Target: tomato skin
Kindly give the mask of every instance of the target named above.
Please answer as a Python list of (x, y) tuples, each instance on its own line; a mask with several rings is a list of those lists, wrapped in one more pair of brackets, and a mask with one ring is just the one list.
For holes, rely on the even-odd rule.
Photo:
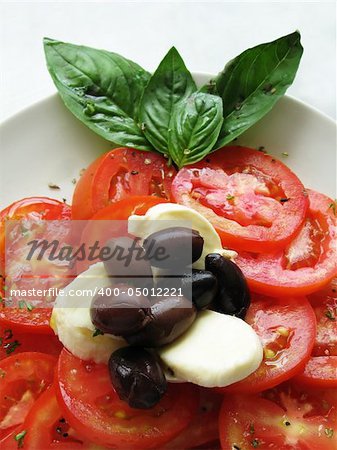
[(26, 352), (8, 357), (0, 362), (1, 383), (0, 386), (0, 427), (1, 435), (5, 434), (7, 429), (10, 429), (22, 423), (37, 397), (46, 389), (51, 385), (54, 377), (54, 371), (57, 360), (52, 356), (36, 352)]
[(37, 400), (28, 414), (22, 427), (27, 433), (24, 439), (24, 448), (27, 450), (44, 450), (56, 448), (62, 450), (100, 450), (99, 447), (84, 441), (75, 430), (71, 429), (64, 419), (56, 398), (54, 385), (52, 386), (42, 394)]
[(160, 155), (127, 148), (117, 148), (102, 155), (89, 166), (81, 177), (76, 185), (73, 197), (72, 206), (72, 219), (89, 219), (99, 210), (107, 206), (111, 203), (133, 195), (154, 195), (166, 199), (170, 199), (170, 191), (172, 180), (176, 172), (174, 168), (167, 166), (167, 160)]
[(313, 229), (313, 234), (317, 233), (318, 237), (315, 242), (305, 239), (303, 243), (301, 239), (288, 249), (288, 254), (300, 252), (307, 246), (316, 244), (319, 248), (316, 261), (306, 266), (292, 269), (285, 266), (287, 258), (285, 251), (268, 254), (252, 254), (241, 252), (236, 261), (246, 277), (250, 288), (255, 292), (276, 297), (284, 295), (299, 296), (310, 294), (324, 287), (337, 274), (337, 250), (335, 242), (337, 238), (336, 219), (330, 206), (333, 201), (324, 195), (308, 189), (308, 194), (310, 201), (310, 208), (307, 216), (316, 224)]
[(160, 450), (185, 450), (193, 448), (210, 449), (214, 450), (218, 448), (218, 445), (211, 445), (219, 440), (218, 418), (223, 398), (221, 395), (217, 394), (206, 388), (200, 388), (200, 402), (198, 410), (192, 421), (187, 428), (180, 433), (177, 437), (163, 446)]
[(336, 405), (334, 400), (326, 407), (327, 400), (321, 396), (321, 392), (311, 393), (297, 389), (290, 385), (285, 384), (263, 394), (265, 398), (258, 396), (243, 396), (237, 395), (225, 397), (219, 417), (220, 438), (222, 449), (227, 450), (236, 448), (243, 449), (253, 448), (283, 450), (334, 450), (336, 441), (334, 436), (335, 420), (335, 411)]
[(303, 372), (299, 374), (294, 378), (294, 382), (308, 386), (322, 388), (337, 388), (337, 356), (315, 356), (310, 358), (305, 367)]
[(18, 450), (18, 443), (15, 439), (16, 435), (23, 431), (22, 425), (11, 430), (8, 434), (1, 437), (0, 438), (0, 447), (1, 449), (10, 450)]
[[(107, 240), (115, 236), (123, 236), (128, 234), (127, 225), (127, 220), (132, 214), (145, 215), (148, 209), (158, 204), (165, 203), (168, 201), (164, 199), (152, 196), (130, 196), (114, 203), (98, 211), (92, 216), (83, 229), (81, 237), (81, 243), (86, 243), (87, 248), (96, 241), (100, 242), (101, 246), (105, 245)], [(86, 270), (90, 265), (88, 260), (77, 261), (77, 273), (80, 273)], [(101, 223), (96, 225), (95, 221), (106, 221), (106, 223)], [(116, 221), (113, 225), (110, 221)]]
[(68, 220), (70, 217), (70, 206), (65, 203), (59, 201), (48, 197), (28, 197), (14, 202), (0, 212), (0, 222), (7, 219), (12, 220), (18, 220), (30, 213), (43, 213), (43, 218), (46, 220)]
[(315, 312), (317, 323), (317, 333), (312, 356), (337, 356), (337, 334), (336, 330), (337, 310), (337, 278), (334, 278), (331, 283), (321, 290), (309, 296), (308, 298)]
[(257, 297), (253, 301), (244, 320), (251, 325), (261, 339), (264, 349), (264, 358), (259, 368), (245, 379), (224, 388), (216, 388), (216, 392), (253, 394), (271, 388), (301, 372), (309, 359), (314, 343), (316, 332), (316, 322), (314, 313), (308, 301), (304, 298), (288, 298), (286, 303), (281, 299)]
[[(63, 202), (45, 197), (32, 197), (17, 201), (0, 212), (0, 264), (1, 274), (5, 277), (5, 224), (7, 220), (19, 221), (28, 219), (33, 221), (42, 219), (43, 220), (51, 221), (55, 220), (66, 221), (70, 219), (71, 211), (70, 207)], [(54, 335), (49, 325), (51, 311), (51, 307), (37, 307), (30, 311), (27, 308), (5, 307), (6, 302), (0, 306), (0, 327), (7, 329), (12, 329), (21, 333), (31, 332)], [(43, 266), (42, 274), (38, 274), (36, 267), (32, 276), (27, 275), (16, 279), (16, 289), (29, 289), (33, 288), (44, 289), (51, 287), (47, 274), (51, 272), (53, 276), (56, 266), (50, 263), (50, 267)], [(67, 268), (62, 271), (58, 271), (58, 288), (67, 283)], [(9, 250), (13, 250), (27, 244), (21, 240), (19, 235), (19, 239), (13, 240), (13, 245)], [(15, 270), (23, 263), (20, 259), (16, 262), (14, 257), (9, 268)], [(60, 227), (59, 230), (61, 237), (65, 228)], [(2, 297), (6, 297), (2, 285)], [(5, 278), (1, 278), (3, 285), (6, 283)], [(52, 235), (55, 239), (60, 236)], [(10, 291), (11, 286), (7, 287)], [(10, 270), (6, 268), (7, 273)]]
[[(304, 220), (308, 205), (308, 200), (303, 186), (299, 179), (283, 163), (268, 155), (253, 149), (229, 145), (211, 154), (203, 161), (192, 166), (188, 166), (180, 170), (174, 180), (172, 186), (173, 196), (177, 202), (195, 209), (211, 221), (221, 238), (224, 246), (238, 250), (242, 250), (254, 252), (269, 252), (284, 247), (298, 231)], [(242, 197), (244, 203), (243, 207), (247, 213), (251, 210), (252, 201), (250, 197), (244, 198), (239, 190), (240, 185), (231, 191), (229, 185), (224, 187), (222, 183), (222, 174), (230, 175), (234, 172), (239, 172), (247, 177), (247, 170), (250, 177), (252, 173), (258, 181), (261, 177), (273, 185), (269, 190), (273, 199), (272, 191), (276, 191), (275, 196), (276, 201), (268, 207), (273, 218), (268, 226), (252, 222), (241, 225), (238, 216), (238, 210), (234, 209)], [(251, 193), (256, 201), (264, 201), (268, 196)], [(218, 215), (215, 211), (221, 206), (226, 204), (226, 210), (221, 209)], [(195, 189), (197, 194), (201, 193), (200, 197), (192, 196)], [(287, 198), (286, 202), (279, 202), (283, 198)], [(215, 201), (215, 196), (222, 196)], [(262, 209), (257, 207), (257, 212)], [(235, 190), (239, 191), (237, 196)], [(219, 181), (216, 180), (221, 175)]]
[(17, 308), (7, 307), (0, 308), (0, 327), (13, 329), (15, 332), (22, 333), (31, 333), (35, 331), (38, 334), (54, 336), (54, 333), (49, 324), (52, 310), (51, 308), (36, 308), (29, 314), (26, 310)]
[(30, 197), (22, 199), (11, 204), (0, 212), (0, 265), (1, 273), (4, 269), (5, 243), (5, 224), (6, 220), (20, 220), (30, 213), (42, 215), (43, 219), (48, 220), (66, 220), (70, 219), (71, 211), (70, 207), (68, 205), (57, 200), (46, 197)]
[(63, 347), (63, 346), (56, 335), (45, 335), (42, 340), (40, 335), (35, 333), (21, 333), (0, 327), (0, 361), (5, 358), (14, 354), (25, 352), (36, 352), (45, 353), (57, 357), (60, 353)]
[(89, 219), (92, 220), (126, 220), (132, 215), (143, 215), (152, 207), (158, 204), (167, 203), (167, 200), (158, 197), (150, 196), (130, 196), (104, 208), (100, 210)]
[(59, 403), (69, 424), (75, 428), (83, 437), (102, 445), (124, 449), (133, 449), (158, 448), (186, 428), (193, 418), (198, 406), (198, 390), (194, 386), (187, 384), (170, 385), (168, 391), (160, 402), (154, 408), (147, 410), (139, 410), (131, 408), (124, 402), (119, 399), (112, 386), (106, 365), (98, 365), (86, 361), (82, 361), (72, 355), (67, 351), (63, 349), (58, 362), (56, 392)]
[(221, 448), (227, 450), (237, 448), (251, 448), (255, 445), (262, 449), (267, 447), (261, 447), (260, 428), (256, 424), (256, 420), (262, 422), (264, 417), (271, 417), (270, 424), (263, 424), (263, 428), (264, 434), (273, 436), (273, 446), (269, 442), (270, 448), (282, 450), (286, 448), (282, 446), (282, 436), (276, 434), (273, 426), (274, 424), (272, 419), (281, 416), (283, 412), (279, 406), (267, 400), (256, 397), (233, 396), (231, 397), (225, 397), (219, 417), (219, 424)]

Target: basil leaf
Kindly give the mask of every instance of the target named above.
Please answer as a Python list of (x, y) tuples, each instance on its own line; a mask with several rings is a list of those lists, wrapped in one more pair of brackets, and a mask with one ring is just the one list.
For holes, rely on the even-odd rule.
[(117, 54), (88, 47), (75, 45), (45, 38), (44, 46), (48, 69), (63, 101), (70, 111), (80, 120), (92, 130), (107, 140), (119, 145), (136, 148), (142, 150), (152, 150), (151, 146), (146, 139), (137, 123), (139, 103), (145, 86), (151, 75), (135, 63)]
[(298, 31), (271, 42), (260, 45), (245, 51), (227, 64), (224, 69), (215, 79), (215, 86), (210, 85), (211, 93), (215, 87), (223, 102), (224, 123), (216, 147), (217, 149), (228, 143), (241, 134), (268, 113), (279, 99), (283, 96), (287, 89), (293, 82), (300, 62), (303, 51), (300, 41), (300, 35)]
[(176, 49), (172, 47), (163, 59), (155, 72), (152, 76), (144, 92), (141, 103), (140, 112), (140, 117), (145, 135), (157, 151), (164, 153), (168, 153), (168, 131), (172, 112), (176, 104), (196, 91), (196, 85), (190, 73), (187, 69), (181, 57)]
[(169, 145), (169, 154), (179, 168), (185, 165), (194, 163), (200, 160), (209, 153), (217, 140), (223, 121), (222, 112), (222, 102), (220, 98), (206, 93), (198, 92), (180, 102), (174, 108), (170, 125), (168, 145)]

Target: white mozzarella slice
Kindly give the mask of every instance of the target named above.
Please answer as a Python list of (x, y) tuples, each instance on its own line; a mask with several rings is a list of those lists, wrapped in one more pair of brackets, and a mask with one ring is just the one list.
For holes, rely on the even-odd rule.
[(176, 220), (179, 227), (179, 221), (189, 223), (194, 230), (199, 231), (200, 235), (204, 238), (204, 243), (203, 252), (199, 260), (194, 263), (193, 267), (197, 269), (204, 269), (205, 265), (204, 261), (207, 254), (212, 253), (218, 253), (227, 258), (235, 258), (238, 254), (234, 251), (222, 248), (221, 240), (213, 226), (206, 218), (196, 211), (191, 208), (182, 205), (171, 203), (165, 203), (156, 205), (149, 209), (144, 216), (133, 215), (128, 218), (128, 231), (132, 234), (143, 239), (147, 238), (151, 234), (166, 228), (168, 223), (172, 222), (172, 227)]
[(165, 366), (173, 373), (177, 380), (183, 380), (207, 387), (223, 387), (244, 379), (258, 368), (263, 358), (263, 348), (257, 335), (250, 325), (238, 318), (206, 310), (200, 313), (191, 327), (178, 339), (162, 348), (158, 352)]
[(90, 314), (90, 305), (97, 291), (110, 287), (111, 283), (105, 271), (103, 263), (97, 263), (81, 274), (64, 289), (64, 295), (57, 297), (54, 306), (50, 324), (64, 346), (74, 355), (84, 360), (91, 360), (97, 363), (107, 363), (112, 352), (121, 347), (126, 345), (125, 341), (118, 337), (108, 334), (93, 336), (95, 328), (91, 321)]

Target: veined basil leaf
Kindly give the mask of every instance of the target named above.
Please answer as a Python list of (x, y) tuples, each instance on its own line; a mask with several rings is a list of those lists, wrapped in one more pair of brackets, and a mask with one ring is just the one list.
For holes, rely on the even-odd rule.
[(164, 153), (168, 153), (168, 131), (172, 112), (176, 104), (196, 91), (196, 85), (190, 73), (187, 69), (181, 57), (176, 49), (173, 46), (166, 55), (151, 78), (144, 92), (141, 103), (140, 110), (140, 119), (143, 129), (145, 135), (157, 151)]
[(168, 138), (169, 154), (179, 168), (185, 165), (191, 164), (199, 161), (210, 152), (217, 140), (223, 121), (222, 112), (222, 103), (221, 98), (205, 93), (198, 93), (194, 94), (188, 98), (183, 100), (176, 105), (173, 111)]
[[(221, 147), (234, 139), (254, 124), (270, 111), (275, 104), (284, 94), (294, 79), (300, 62), (303, 51), (300, 41), (300, 35), (298, 31), (271, 42), (260, 45), (245, 51), (227, 64), (224, 69), (214, 80), (216, 92), (222, 97), (224, 121), (215, 149)], [(212, 84), (209, 91), (213, 92)]]
[(48, 69), (64, 103), (75, 116), (95, 132), (107, 140), (119, 145), (136, 148), (142, 150), (152, 150), (152, 146), (148, 142), (137, 123), (139, 103), (145, 86), (151, 75), (135, 63), (117, 54), (84, 46), (80, 46), (44, 38), (44, 46)]

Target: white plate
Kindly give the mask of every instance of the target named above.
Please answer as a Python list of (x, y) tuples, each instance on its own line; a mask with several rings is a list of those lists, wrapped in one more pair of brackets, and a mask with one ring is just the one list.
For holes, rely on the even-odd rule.
[[(60, 199), (64, 198), (70, 203), (74, 187), (72, 179), (78, 179), (80, 170), (84, 168), (100, 154), (110, 148), (110, 144), (97, 136), (78, 121), (66, 108), (56, 94), (24, 110), (3, 123), (0, 128), (1, 174), (0, 209), (14, 201), (24, 197), (44, 195)], [(242, 136), (237, 142), (256, 148), (263, 146), (270, 153), (281, 159), (295, 171), (307, 187), (319, 190), (335, 198), (336, 194), (336, 125), (333, 120), (314, 109), (290, 97), (284, 97), (266, 117)], [(208, 81), (211, 76), (206, 74), (194, 74), (196, 81), (200, 85)], [(49, 182), (60, 186), (61, 190), (53, 190), (48, 187)], [(284, 157), (281, 152), (287, 152), (290, 156)]]

